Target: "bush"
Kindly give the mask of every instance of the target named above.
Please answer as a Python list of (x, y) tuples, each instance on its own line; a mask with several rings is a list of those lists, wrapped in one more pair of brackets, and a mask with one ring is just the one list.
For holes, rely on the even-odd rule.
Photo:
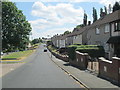
[(65, 46), (64, 48), (61, 48), (59, 49), (59, 53), (63, 53), (67, 51), (67, 48)]
[(93, 58), (104, 57), (105, 53), (104, 48), (102, 46), (92, 45), (70, 45), (69, 47), (68, 45), (68, 50), (67, 50), (69, 58), (72, 60), (75, 60), (76, 58), (75, 51), (78, 51), (82, 53), (88, 53), (91, 58)]
[(76, 56), (75, 58), (75, 49), (78, 47), (71, 45), (73, 46), (69, 46), (67, 50), (69, 58), (72, 60), (75, 60)]
[(104, 57), (105, 53), (104, 48), (100, 46), (98, 47), (96, 47), (92, 48), (94, 47), (90, 48), (77, 48), (76, 51), (78, 51), (82, 53), (88, 53), (91, 58), (93, 58)]

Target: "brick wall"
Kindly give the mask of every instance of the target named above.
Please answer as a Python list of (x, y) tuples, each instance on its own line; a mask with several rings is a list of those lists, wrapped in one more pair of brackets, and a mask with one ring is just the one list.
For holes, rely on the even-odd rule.
[(81, 53), (77, 51), (76, 52), (76, 58), (77, 66), (78, 66), (82, 69), (87, 69), (88, 61), (88, 54), (86, 53)]
[(120, 84), (120, 58), (114, 57), (113, 56), (112, 61), (107, 60), (103, 58), (99, 58), (99, 76), (100, 76), (109, 80), (116, 84)]
[(76, 52), (76, 59), (74, 60), (69, 60), (69, 63), (81, 69), (87, 69), (88, 61), (88, 54), (86, 53), (81, 53), (77, 51)]

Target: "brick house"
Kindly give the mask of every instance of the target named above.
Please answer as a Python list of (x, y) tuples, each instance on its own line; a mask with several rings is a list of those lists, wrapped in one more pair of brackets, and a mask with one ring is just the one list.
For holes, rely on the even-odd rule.
[[(114, 51), (112, 49), (111, 51), (111, 47), (107, 42), (108, 40), (109, 44), (111, 40), (109, 40), (111, 36), (111, 35), (115, 34), (113, 35), (118, 35), (118, 36), (120, 35), (119, 32), (114, 30), (115, 29), (115, 25), (118, 25), (120, 20), (120, 10), (119, 10), (115, 12), (107, 15), (102, 18), (101, 18), (88, 27), (89, 28), (87, 32), (87, 44), (89, 45), (93, 44), (96, 45), (100, 45), (104, 47), (106, 55), (106, 57), (110, 59), (113, 55), (110, 53)], [(118, 47), (117, 45), (119, 44), (115, 45)], [(115, 23), (117, 22), (118, 24)]]
[(110, 47), (110, 55), (111, 57), (114, 56), (120, 57), (120, 10), (117, 11), (113, 14), (115, 14), (114, 21), (110, 22), (110, 29), (111, 33), (110, 31), (110, 37), (108, 41), (106, 42), (109, 43)]

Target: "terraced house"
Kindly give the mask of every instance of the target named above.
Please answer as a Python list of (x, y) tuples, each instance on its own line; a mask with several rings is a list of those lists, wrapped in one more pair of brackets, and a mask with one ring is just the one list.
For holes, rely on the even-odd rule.
[[(78, 29), (75, 28), (72, 33), (71, 33), (67, 35), (61, 35), (56, 37), (55, 35), (53, 38), (57, 37), (55, 38), (57, 39), (52, 39), (52, 43), (53, 42), (55, 46), (58, 46), (58, 48), (65, 47), (69, 45), (71, 45), (77, 43), (85, 45), (100, 45), (104, 47), (105, 51), (105, 57), (109, 59), (110, 59), (114, 56), (116, 56), (120, 57), (120, 10), (116, 11), (110, 14), (106, 15), (95, 22), (93, 24), (85, 26), (86, 27), (82, 27)], [(56, 41), (58, 43), (56, 44), (55, 44)], [(59, 42), (59, 45), (56, 45), (58, 44)]]

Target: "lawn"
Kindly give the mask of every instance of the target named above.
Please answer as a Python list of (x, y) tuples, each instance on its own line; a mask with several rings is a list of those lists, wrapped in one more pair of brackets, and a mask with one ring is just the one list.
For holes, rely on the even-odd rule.
[(17, 59), (28, 56), (29, 55), (34, 51), (32, 50), (29, 50), (25, 51), (15, 52), (5, 56), (3, 56), (2, 60), (10, 60)]

